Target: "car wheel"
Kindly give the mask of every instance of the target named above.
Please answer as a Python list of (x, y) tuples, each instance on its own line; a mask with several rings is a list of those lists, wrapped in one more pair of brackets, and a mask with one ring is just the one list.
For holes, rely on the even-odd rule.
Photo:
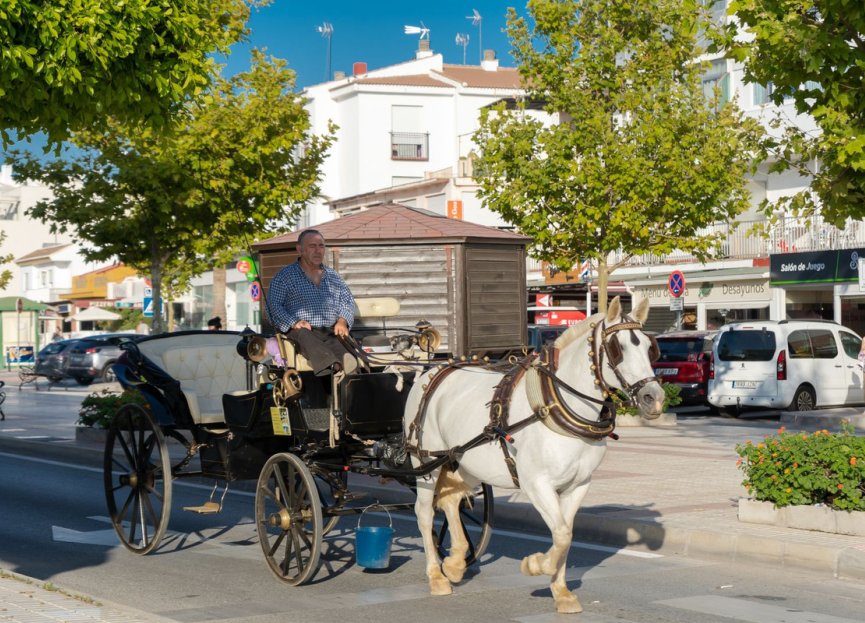
[(84, 386), (85, 386), (89, 385), (93, 383), (93, 378), (87, 377), (76, 377), (75, 379), (78, 384)]
[(114, 361), (104, 367), (100, 376), (100, 381), (108, 383), (116, 381), (116, 375), (113, 369)]
[(788, 408), (788, 411), (810, 411), (816, 409), (816, 397), (814, 389), (809, 386), (803, 385), (798, 388), (791, 403)]

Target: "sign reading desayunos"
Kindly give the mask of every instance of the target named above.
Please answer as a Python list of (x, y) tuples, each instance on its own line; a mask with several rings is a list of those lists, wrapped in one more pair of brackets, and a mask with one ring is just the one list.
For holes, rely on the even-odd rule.
[[(684, 301), (684, 305), (690, 307), (701, 303), (716, 304), (749, 301), (767, 303), (771, 300), (771, 294), (767, 281), (762, 279), (719, 283), (715, 282), (691, 282), (685, 288), (681, 297)], [(640, 286), (634, 287), (634, 294), (649, 299), (650, 305), (669, 307), (672, 297), (667, 283), (663, 285)]]

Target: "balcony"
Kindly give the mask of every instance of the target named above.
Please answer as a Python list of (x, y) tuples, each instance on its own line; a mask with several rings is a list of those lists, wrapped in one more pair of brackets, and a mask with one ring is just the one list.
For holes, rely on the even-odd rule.
[[(765, 258), (772, 254), (845, 249), (865, 246), (865, 222), (848, 219), (843, 229), (839, 229), (823, 221), (822, 217), (817, 215), (805, 218), (783, 217), (768, 231), (768, 235), (762, 235), (754, 230), (767, 227), (766, 220), (741, 221), (736, 224), (716, 224), (700, 231), (699, 235), (719, 234), (721, 241), (720, 247), (712, 260)], [(629, 258), (625, 265), (636, 266), (698, 262), (694, 256), (687, 252), (676, 251), (663, 255), (646, 254)], [(608, 262), (615, 263), (623, 259), (624, 253), (616, 252), (609, 255)]]
[(426, 161), (429, 159), (429, 133), (424, 133), (391, 132), (391, 160)]

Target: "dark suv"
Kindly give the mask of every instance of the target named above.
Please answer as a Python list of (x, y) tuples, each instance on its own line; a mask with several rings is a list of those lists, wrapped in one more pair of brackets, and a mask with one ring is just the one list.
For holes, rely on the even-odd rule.
[(681, 389), (682, 405), (707, 405), (707, 389), (713, 342), (717, 333), (716, 331), (679, 331), (656, 335), (661, 357), (653, 364), (654, 373), (665, 382), (677, 384)]
[(110, 382), (116, 379), (112, 366), (121, 354), (120, 344), (138, 339), (143, 336), (133, 333), (128, 334), (112, 334), (96, 335), (79, 339), (71, 350), (66, 375), (74, 378), (80, 385), (88, 385), (97, 379), (103, 382)]
[(34, 364), (34, 373), (39, 376), (43, 376), (54, 382), (58, 382), (65, 377), (68, 364), (68, 360), (71, 349), (78, 340), (59, 340), (61, 341), (52, 342), (39, 351), (36, 356)]

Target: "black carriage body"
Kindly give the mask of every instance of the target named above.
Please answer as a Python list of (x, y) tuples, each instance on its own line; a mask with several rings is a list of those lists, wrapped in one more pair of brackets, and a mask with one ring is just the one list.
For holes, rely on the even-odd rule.
[[(401, 432), (403, 428), (403, 417), (406, 400), (415, 376), (414, 372), (397, 374), (386, 372), (363, 374), (346, 377), (340, 385), (340, 403), (342, 411), (342, 419), (341, 428), (344, 433), (364, 438), (380, 438)], [(401, 376), (403, 383), (401, 391), (396, 388)]]

